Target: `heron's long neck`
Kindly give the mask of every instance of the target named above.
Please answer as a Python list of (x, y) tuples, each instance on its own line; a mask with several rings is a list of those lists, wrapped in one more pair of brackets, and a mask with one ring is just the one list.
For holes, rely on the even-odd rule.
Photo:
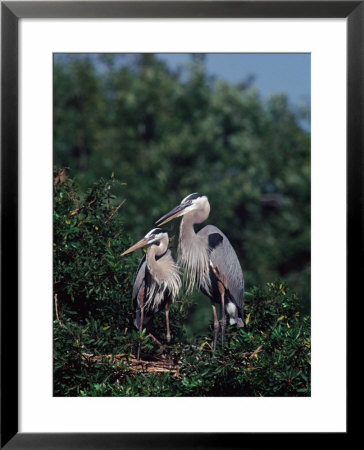
[(151, 245), (148, 250), (146, 256), (146, 262), (149, 270), (153, 278), (158, 282), (163, 282), (164, 276), (162, 268), (160, 263), (160, 259), (157, 260), (156, 257), (160, 257), (164, 255), (167, 251), (168, 247), (168, 237), (164, 237), (160, 242), (159, 245)]
[(202, 237), (197, 234), (194, 229), (194, 224), (201, 223), (202, 221), (200, 217), (196, 217), (193, 211), (183, 216), (180, 227), (179, 243), (178, 250), (178, 263), (185, 271), (187, 278), (187, 292), (191, 292), (196, 283), (198, 288), (203, 288), (208, 292), (210, 291), (209, 262), (207, 242), (204, 241)]
[(181, 245), (181, 240), (184, 244), (186, 242), (187, 244), (191, 243), (192, 246), (197, 240), (197, 235), (194, 229), (195, 220), (194, 215), (191, 213), (184, 216), (183, 216), (181, 221), (180, 228), (179, 242)]
[(151, 254), (153, 254), (155, 258), (156, 257), (160, 256), (165, 254), (168, 248), (168, 237), (164, 237), (160, 242), (159, 245), (152, 245), (150, 248)]

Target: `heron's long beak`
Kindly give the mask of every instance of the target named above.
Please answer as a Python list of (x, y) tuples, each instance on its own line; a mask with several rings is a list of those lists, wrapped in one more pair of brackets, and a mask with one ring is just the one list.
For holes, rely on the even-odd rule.
[(149, 240), (145, 238), (143, 238), (120, 255), (123, 256), (132, 252), (144, 246), (149, 244)]
[(181, 203), (181, 204), (172, 209), (172, 210), (163, 216), (155, 222), (158, 226), (161, 226), (177, 217), (178, 217), (184, 214), (183, 212), (184, 210), (188, 205), (185, 203)]

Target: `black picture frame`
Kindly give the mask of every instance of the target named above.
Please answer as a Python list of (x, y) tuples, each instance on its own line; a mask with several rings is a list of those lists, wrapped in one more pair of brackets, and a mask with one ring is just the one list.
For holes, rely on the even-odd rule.
[[(30, 433), (18, 433), (18, 302), (18, 92), (18, 21), (22, 18), (242, 18), (347, 18), (347, 181), (347, 304), (357, 291), (363, 270), (363, 197), (364, 91), (364, 1), (168, 1), (96, 1), (90, 2), (2, 1), (1, 9), (1, 208), (1, 448), (18, 449), (99, 449), (117, 448), (121, 449), (150, 448), (257, 448), (280, 439), (278, 434), (236, 433)], [(350, 429), (348, 420), (347, 433), (338, 433), (335, 437), (337, 443), (348, 436)], [(297, 444), (297, 435), (285, 435), (285, 440)], [(309, 438), (309, 433), (300, 436), (300, 445), (307, 443)], [(315, 444), (321, 438), (316, 433)], [(144, 419), (148, 412), (143, 412)]]

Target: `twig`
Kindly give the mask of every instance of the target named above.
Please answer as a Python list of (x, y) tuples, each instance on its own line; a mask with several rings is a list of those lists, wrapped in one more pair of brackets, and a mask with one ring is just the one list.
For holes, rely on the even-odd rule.
[(119, 205), (112, 213), (104, 223), (104, 224), (108, 223), (111, 219), (124, 203), (125, 203), (126, 199), (124, 199)]
[(56, 186), (59, 182), (64, 183), (66, 181), (67, 177), (67, 173), (66, 169), (68, 168), (62, 168), (59, 172), (55, 179), (54, 180), (54, 186)]
[(250, 356), (250, 358), (251, 358), (261, 351), (263, 347), (263, 345), (261, 345), (253, 352), (252, 353)]
[(61, 327), (63, 326), (63, 325), (59, 318), (58, 309), (58, 301), (57, 303), (58, 298), (58, 294), (56, 292), (54, 296), (55, 305), (55, 309), (56, 317)]
[(264, 345), (260, 345), (257, 349), (252, 352), (245, 352), (240, 355), (244, 358), (247, 357), (251, 358), (257, 354), (262, 350), (263, 346)]
[(94, 203), (96, 199), (91, 200), (87, 205), (84, 205), (71, 211), (72, 216), (73, 215), (78, 213), (79, 212), (83, 209), (90, 206)]
[(158, 341), (158, 339), (154, 337), (150, 332), (148, 335), (148, 337), (149, 337), (162, 349), (164, 350), (165, 348), (166, 347), (159, 342), (161, 341)]

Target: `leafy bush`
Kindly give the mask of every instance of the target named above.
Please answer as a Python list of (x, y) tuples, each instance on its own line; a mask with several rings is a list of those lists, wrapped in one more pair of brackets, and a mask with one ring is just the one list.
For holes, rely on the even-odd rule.
[[(68, 178), (60, 182), (59, 171), (55, 168), (54, 208), (54, 395), (60, 396), (310, 396), (310, 317), (301, 315), (299, 298), (283, 282), (267, 283), (264, 289), (253, 287), (246, 295), (246, 325), (242, 330), (228, 325), (224, 352), (219, 345), (216, 353), (212, 354), (212, 326), (207, 336), (196, 336), (188, 342), (185, 328), (194, 300), (181, 295), (171, 308), (172, 343), (166, 351), (147, 334), (136, 330), (133, 325), (134, 312), (131, 297), (132, 284), (139, 259), (135, 254), (122, 258), (121, 253), (133, 243), (130, 238), (122, 229), (122, 215), (128, 205), (115, 203), (113, 188), (120, 184), (114, 177), (97, 181), (84, 197), (80, 196), (75, 182)], [(155, 319), (153, 334), (161, 343), (165, 343), (165, 327), (164, 316), (161, 312)], [(144, 361), (155, 361), (150, 373), (134, 362), (137, 342), (141, 342)], [(135, 236), (133, 241), (141, 237)]]

